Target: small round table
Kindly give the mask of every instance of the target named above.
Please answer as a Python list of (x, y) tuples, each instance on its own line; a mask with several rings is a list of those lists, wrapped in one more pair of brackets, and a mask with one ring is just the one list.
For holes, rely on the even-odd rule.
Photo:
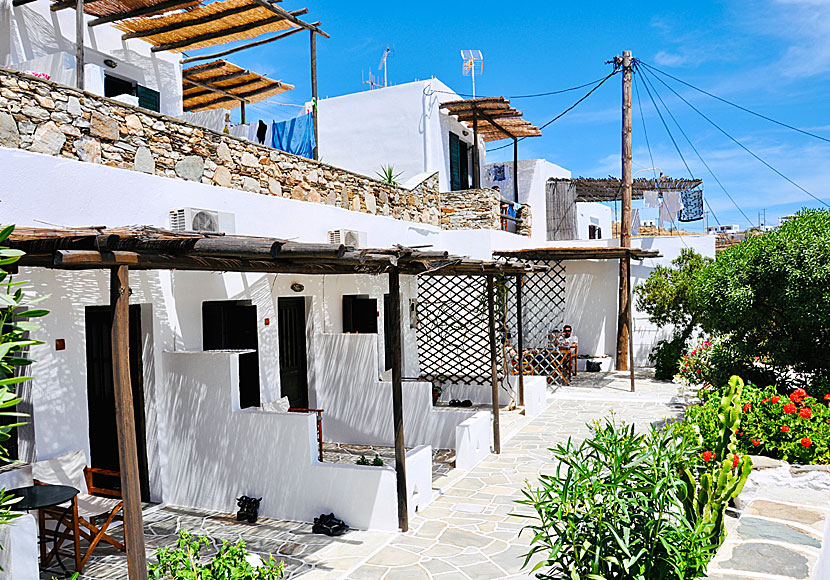
[[(8, 494), (21, 499), (8, 507), (15, 511), (29, 511), (56, 506), (72, 500), (80, 491), (70, 486), (45, 484), (18, 488), (7, 491)], [(67, 571), (62, 561), (58, 547), (58, 537), (55, 536), (53, 549), (50, 553), (54, 552), (56, 560), (63, 570)], [(64, 511), (57, 523), (56, 530), (62, 525), (64, 519), (72, 508), (71, 503)], [(40, 542), (45, 543), (45, 537)]]

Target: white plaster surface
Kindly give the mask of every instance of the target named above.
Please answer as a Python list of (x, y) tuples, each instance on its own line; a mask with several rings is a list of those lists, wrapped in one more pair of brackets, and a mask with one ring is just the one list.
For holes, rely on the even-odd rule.
[(524, 376), (524, 403), (526, 416), (531, 418), (540, 414), (547, 407), (547, 377), (543, 376), (531, 376)]
[(16, 580), (39, 580), (38, 557), (38, 548), (37, 525), (34, 515), (24, 513), (7, 524), (0, 527), (0, 544), (3, 548), (0, 553), (0, 577)]

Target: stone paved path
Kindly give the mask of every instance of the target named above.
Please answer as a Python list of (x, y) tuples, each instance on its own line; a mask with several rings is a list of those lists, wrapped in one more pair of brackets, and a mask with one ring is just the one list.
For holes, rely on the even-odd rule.
[(605, 375), (603, 387), (598, 389), (585, 382), (582, 387), (560, 388), (552, 397), (550, 406), (503, 445), (502, 454), (489, 456), (465, 476), (443, 490), (443, 494), (412, 520), (410, 531), (395, 537), (383, 548), (346, 576), (347, 580), (469, 580), (534, 578), (529, 572), (521, 568), (523, 556), (528, 550), (528, 535), (518, 536), (524, 520), (513, 514), (528, 512), (516, 503), (527, 480), (535, 481), (539, 474), (551, 469), (549, 447), (570, 437), (584, 437), (587, 433), (586, 423), (614, 411), (619, 418), (645, 428), (650, 424), (677, 415), (680, 409), (669, 404), (676, 386), (652, 381), (643, 376), (637, 381), (642, 393), (628, 394), (626, 379), (618, 374)]

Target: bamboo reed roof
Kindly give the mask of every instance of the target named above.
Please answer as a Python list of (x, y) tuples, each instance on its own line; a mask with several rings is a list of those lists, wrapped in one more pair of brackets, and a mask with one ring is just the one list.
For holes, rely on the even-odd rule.
[(530, 122), (522, 118), (522, 112), (511, 107), (509, 100), (503, 97), (484, 97), (484, 98), (450, 101), (441, 104), (441, 108), (445, 109), (461, 121), (466, 122), (471, 126), (476, 122), (478, 134), (487, 142), (510, 138), (541, 136), (541, 130)]
[[(573, 181), (576, 189), (576, 202), (590, 202), (613, 201), (622, 199), (621, 179), (612, 177), (595, 179), (581, 177), (572, 180), (564, 179), (564, 181)], [(676, 179), (665, 177), (657, 179), (638, 178), (633, 180), (632, 199), (643, 199), (643, 191), (652, 191), (667, 192), (672, 191), (681, 192), (690, 191), (699, 187), (703, 187), (703, 180), (695, 179)]]
[(241, 101), (248, 103), (258, 102), (287, 91), (295, 89), (293, 85), (270, 79), (257, 73), (246, 70), (224, 60), (215, 61), (187, 68), (182, 71), (183, 93), (183, 106), (185, 111), (196, 111), (219, 108), (233, 109), (239, 106)]
[[(84, 4), (84, 12), (94, 17), (108, 17), (125, 14), (130, 14), (140, 11), (146, 15), (163, 12), (172, 9), (189, 8), (200, 4), (202, 0), (182, 0), (178, 1), (172, 0), (86, 0)], [(73, 0), (56, 0), (52, 5), (52, 10), (59, 10), (65, 8), (74, 8), (77, 3)]]
[[(282, 31), (292, 27), (293, 23), (263, 5), (269, 3), (249, 0), (218, 0), (208, 4), (199, 6), (191, 10), (170, 13), (159, 16), (134, 18), (118, 22), (114, 25), (125, 33), (124, 38), (141, 38), (154, 45), (151, 50), (155, 52), (166, 50), (175, 51), (191, 50), (253, 38), (265, 33)], [(305, 13), (305, 9), (291, 13), (293, 15)], [(97, 0), (102, 2), (111, 0)]]
[(278, 238), (189, 232), (173, 232), (149, 226), (132, 226), (119, 228), (93, 227), (66, 229), (17, 227), (6, 242), (7, 246), (27, 252), (16, 265), (71, 270), (106, 269), (121, 265), (138, 270), (173, 270), (327, 274), (384, 273), (396, 268), (403, 274), (460, 275), (514, 275), (548, 270), (547, 266), (531, 265), (520, 262), (476, 260), (442, 251), (425, 250), (397, 245), (391, 248), (356, 248), (339, 244), (325, 244), (296, 242)]

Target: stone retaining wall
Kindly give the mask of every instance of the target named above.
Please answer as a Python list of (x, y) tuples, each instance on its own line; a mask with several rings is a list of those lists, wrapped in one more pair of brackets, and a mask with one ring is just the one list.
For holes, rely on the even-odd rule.
[(402, 220), (439, 225), (438, 173), (431, 175), (411, 190), (387, 184), (358, 174), (255, 144), (243, 139), (205, 129), (170, 117), (12, 70), (0, 69), (0, 146), (15, 148), (173, 178), (194, 181), (262, 194), (339, 206), (350, 210), (390, 216)]
[[(440, 223), (443, 229), (492, 229), (501, 230), (500, 203), (500, 195), (498, 191), (486, 188), (453, 191), (440, 193), (440, 210), (441, 214)], [(529, 205), (522, 205), (517, 212), (517, 218), (522, 220), (517, 226), (517, 234), (529, 236), (531, 229), (531, 214)]]

